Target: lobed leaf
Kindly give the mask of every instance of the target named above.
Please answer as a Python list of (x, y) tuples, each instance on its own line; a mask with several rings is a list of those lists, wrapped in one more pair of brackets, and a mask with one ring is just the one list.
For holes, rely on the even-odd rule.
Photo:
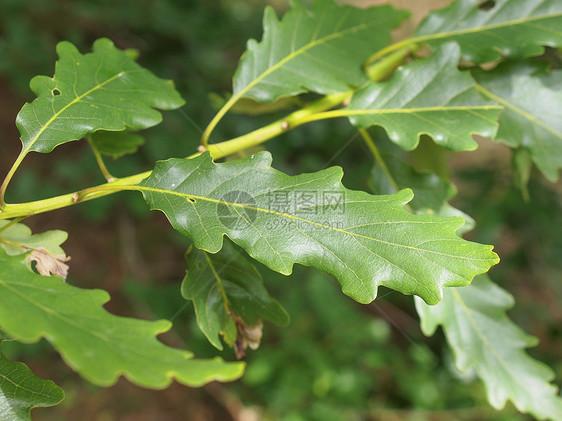
[(342, 170), (336, 166), (316, 173), (289, 176), (271, 168), (271, 155), (266, 151), (241, 160), (218, 164), (213, 163), (209, 152), (192, 159), (172, 159), (158, 163), (150, 176), (138, 185), (127, 187), (140, 190), (151, 207), (164, 212), (175, 229), (192, 239), (196, 247), (212, 253), (218, 252), (223, 247), (223, 236), (227, 235), (253, 258), (282, 274), (291, 274), (294, 262), (313, 267), (337, 277), (345, 294), (365, 304), (375, 299), (379, 284), (407, 294), (416, 294), (432, 305), (441, 299), (441, 287), (467, 285), (475, 274), (486, 272), (498, 259), (488, 246), (468, 242), (456, 236), (455, 230), (464, 224), (462, 218), (439, 218), (428, 215), (412, 215), (404, 210), (403, 205), (412, 199), (411, 191), (403, 190), (392, 196), (373, 196), (364, 192), (348, 190), (341, 184)]
[(7, 220), (0, 220), (0, 245), (8, 255), (13, 256), (27, 253), (29, 250), (38, 249), (43, 249), (53, 256), (67, 255), (60, 246), (68, 238), (68, 234), (64, 231), (60, 230), (52, 230), (37, 234), (33, 234), (30, 228), (21, 223), (16, 223), (6, 228), (11, 222)]
[(364, 9), (336, 5), (333, 0), (316, 0), (308, 10), (300, 0), (291, 1), (291, 7), (280, 22), (271, 6), (265, 9), (263, 23), (264, 33), (261, 43), (250, 39), (234, 76), (233, 87), (234, 96), (255, 98), (260, 101), (272, 101), (283, 96), (292, 96), (305, 92), (314, 92), (322, 94), (345, 92), (352, 86), (359, 86), (367, 80), (361, 66), (370, 55), (391, 42), (390, 31), (408, 16), (407, 12), (398, 11), (389, 6), (375, 7)]
[(555, 47), (562, 46), (562, 3), (558, 0), (495, 0), (490, 10), (480, 9), (481, 0), (457, 0), (450, 5), (427, 15), (416, 31), (413, 42), (426, 42), (435, 47), (445, 42), (456, 41), (461, 47), (463, 59), (479, 63), (498, 60), (502, 55), (512, 58), (535, 56), (542, 54), (545, 45)]
[(156, 109), (168, 110), (178, 108), (184, 103), (171, 82), (159, 78), (140, 66), (125, 52), (117, 49), (109, 39), (99, 39), (94, 44), (92, 53), (82, 55), (70, 42), (60, 42), (57, 46), (58, 59), (54, 77), (38, 76), (31, 80), (30, 87), (37, 97), (33, 102), (25, 104), (17, 117), (16, 122), (20, 132), (23, 148), (21, 155), (25, 156), (30, 151), (48, 153), (57, 146), (70, 141), (81, 139), (87, 134), (100, 130), (115, 131), (144, 129), (158, 124), (161, 120), (161, 115)]
[(21, 256), (8, 256), (0, 249), (0, 328), (16, 340), (30, 344), (44, 337), (57, 349), (69, 366), (89, 381), (101, 386), (113, 385), (121, 374), (132, 382), (141, 386), (158, 389), (168, 386), (173, 378), (186, 385), (198, 386), (213, 380), (228, 381), (236, 379), (242, 374), (243, 364), (225, 362), (218, 358), (210, 360), (195, 360), (190, 352), (169, 347), (157, 340), (156, 336), (170, 329), (171, 323), (167, 321), (152, 322), (116, 316), (106, 311), (103, 306), (109, 299), (109, 294), (100, 290), (83, 290), (67, 284), (57, 277), (45, 277), (29, 272)]
[(264, 286), (261, 275), (254, 265), (238, 252), (231, 242), (226, 241), (219, 253), (211, 255), (198, 249), (192, 250), (187, 256), (188, 270), (182, 284), (182, 294), (185, 299), (193, 300), (198, 325), (210, 342), (217, 348), (223, 350), (219, 335), (223, 335), (228, 345), (233, 345), (237, 335), (237, 322), (250, 326), (258, 325), (264, 319), (282, 326), (289, 324), (289, 316), (280, 304), (270, 296)]
[(558, 179), (559, 170), (562, 166), (562, 91), (560, 87), (562, 83), (562, 70), (555, 70), (548, 72), (541, 63), (519, 62), (513, 63), (505, 62), (490, 71), (473, 71), (474, 76), (479, 84), (479, 91), (506, 108), (500, 118), (500, 126), (496, 140), (500, 140), (512, 147), (521, 147), (528, 151), (532, 160), (548, 179), (554, 182)]
[(550, 419), (554, 421), (562, 419), (562, 399), (557, 394), (557, 388), (548, 382), (555, 376), (551, 370), (525, 353), (524, 348), (537, 344), (537, 339), (526, 334), (507, 317), (506, 310), (512, 307), (514, 303), (513, 297), (495, 284), (485, 275), (475, 278), (469, 287), (445, 290), (442, 302), (432, 308), (416, 298), (416, 307), (421, 319), (421, 326), (424, 333), (429, 336), (434, 333), (438, 325), (442, 325), (447, 340), (454, 353), (456, 366), (463, 372), (473, 367), (486, 386), (490, 405), (500, 410), (509, 398), (520, 411), (530, 413), (539, 419)]
[(391, 140), (406, 150), (412, 150), (418, 145), (420, 136), (426, 134), (432, 137), (436, 143), (453, 150), (472, 150), (478, 146), (470, 135), (475, 134), (494, 138), (497, 128), (497, 120), (502, 109), (482, 96), (477, 90), (469, 72), (462, 72), (457, 69), (460, 52), (458, 45), (450, 43), (438, 48), (433, 55), (427, 59), (411, 63), (398, 69), (389, 81), (380, 83), (367, 83), (354, 94), (350, 103), (343, 111), (351, 113), (357, 111), (357, 115), (350, 117), (352, 124), (365, 128), (375, 125), (383, 127)]
[[(64, 392), (56, 384), (49, 380), (44, 380), (37, 377), (25, 364), (12, 361), (6, 358), (4, 354), (0, 350), (0, 419), (8, 421), (31, 421), (30, 412), (32, 408), (39, 407), (46, 407), (56, 405), (64, 399)], [(2, 334), (0, 331), (0, 346), (2, 343)]]

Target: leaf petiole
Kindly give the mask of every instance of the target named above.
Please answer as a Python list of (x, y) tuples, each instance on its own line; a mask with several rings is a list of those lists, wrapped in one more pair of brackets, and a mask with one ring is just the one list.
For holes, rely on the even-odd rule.
[(92, 140), (91, 136), (87, 136), (86, 138), (91, 148), (101, 172), (107, 181), (111, 183), (116, 180), (116, 177), (112, 176), (108, 170), (103, 160), (103, 158), (99, 150), (95, 144)]
[(0, 210), (3, 210), (6, 204), (4, 198), (5, 198), (5, 194), (7, 187), (11, 180), (13, 176), (19, 167), (24, 158), (25, 158), (26, 154), (23, 150), (18, 156), (9, 171), (2, 183), (0, 187)]

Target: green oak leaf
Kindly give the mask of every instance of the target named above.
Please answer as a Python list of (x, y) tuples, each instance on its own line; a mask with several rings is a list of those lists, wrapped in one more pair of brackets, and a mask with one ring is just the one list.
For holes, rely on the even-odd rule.
[(509, 398), (521, 412), (529, 412), (539, 419), (549, 419), (556, 421), (562, 419), (562, 399), (557, 394), (557, 388), (549, 383), (554, 376), (553, 372), (545, 365), (530, 357), (523, 349), (537, 344), (537, 339), (526, 334), (507, 317), (506, 312), (515, 303), (512, 296), (484, 275), (478, 277), (467, 287), (446, 289), (442, 301), (436, 306), (428, 306), (420, 300), (416, 299), (416, 307), (421, 319), (422, 331), (429, 336), (434, 333), (438, 325), (442, 325), (448, 342), (454, 353), (456, 366), (462, 371), (474, 368), (477, 374), (485, 383), (490, 404), (500, 410)]
[(140, 66), (125, 52), (117, 49), (109, 39), (99, 39), (94, 44), (92, 53), (82, 55), (70, 42), (60, 42), (57, 46), (58, 59), (54, 77), (36, 76), (31, 80), (30, 87), (37, 97), (33, 102), (25, 104), (17, 117), (16, 122), (20, 132), (23, 146), (20, 158), (32, 151), (48, 153), (61, 144), (82, 138), (87, 134), (100, 130), (115, 131), (144, 129), (158, 124), (162, 118), (157, 109), (167, 110), (179, 108), (184, 103), (171, 82), (159, 78)]
[(255, 266), (239, 253), (231, 242), (225, 241), (222, 250), (216, 254), (209, 254), (204, 251), (196, 249), (189, 252), (187, 256), (188, 270), (182, 284), (182, 294), (184, 298), (193, 301), (199, 327), (212, 345), (222, 350), (219, 334), (223, 335), (227, 344), (232, 345), (236, 337), (236, 321), (233, 316), (248, 326), (258, 325), (263, 318), (283, 327), (291, 321), (287, 313), (280, 304), (269, 295), (263, 284), (262, 278)]
[(460, 44), (463, 58), (470, 61), (480, 63), (498, 60), (502, 55), (514, 58), (542, 55), (544, 45), (555, 47), (562, 46), (562, 3), (558, 0), (494, 0), (494, 6), (489, 10), (483, 10), (478, 7), (482, 0), (457, 0), (450, 5), (427, 15), (419, 26), (410, 42), (426, 42), (433, 46), (450, 41), (455, 41)]
[(234, 98), (251, 97), (261, 101), (272, 101), (283, 96), (292, 96), (305, 92), (314, 92), (322, 94), (345, 92), (352, 86), (358, 86), (365, 82), (367, 78), (361, 68), (364, 61), (374, 52), (382, 48), (391, 42), (390, 31), (408, 16), (408, 12), (398, 11), (389, 6), (375, 7), (364, 9), (336, 5), (333, 0), (316, 0), (310, 9), (306, 8), (301, 0), (291, 1), (291, 7), (280, 22), (271, 7), (266, 7), (263, 22), (264, 33), (262, 41), (249, 40), (234, 77), (233, 86)]
[(400, 160), (395, 154), (387, 153), (380, 153), (385, 166), (376, 163), (371, 171), (369, 179), (369, 185), (374, 194), (393, 194), (401, 189), (408, 188), (412, 189), (414, 196), (409, 205), (415, 212), (439, 211), (446, 203), (446, 201), (452, 198), (456, 192), (455, 186), (451, 183), (430, 172), (419, 172), (414, 168)]
[(375, 125), (383, 127), (391, 140), (406, 150), (412, 150), (418, 145), (420, 136), (426, 134), (432, 137), (437, 144), (453, 150), (476, 150), (477, 144), (470, 135), (475, 134), (493, 138), (497, 129), (497, 120), (502, 108), (482, 96), (477, 90), (469, 72), (462, 72), (457, 69), (460, 52), (458, 45), (453, 42), (438, 48), (432, 56), (424, 60), (414, 62), (398, 69), (389, 81), (379, 83), (369, 82), (357, 91), (353, 96), (350, 103), (343, 111), (355, 115), (350, 118), (352, 124), (365, 128)]
[(170, 321), (146, 321), (116, 316), (106, 311), (103, 306), (109, 299), (109, 295), (103, 290), (83, 290), (67, 284), (57, 277), (45, 277), (29, 272), (21, 256), (8, 256), (0, 249), (0, 328), (16, 340), (27, 343), (33, 343), (43, 337), (53, 345), (68, 364), (83, 377), (95, 384), (105, 386), (113, 385), (122, 374), (130, 381), (141, 386), (157, 389), (167, 387), (173, 379), (190, 386), (199, 386), (212, 380), (231, 381), (242, 375), (243, 364), (225, 362), (218, 358), (206, 360), (193, 359), (190, 352), (169, 347), (157, 340), (156, 336), (170, 330)]
[(559, 170), (562, 166), (562, 91), (559, 87), (562, 83), (562, 70), (555, 70), (548, 72), (541, 64), (526, 62), (520, 62), (512, 63), (506, 62), (489, 71), (477, 71), (473, 73), (479, 85), (479, 91), (506, 108), (500, 118), (500, 126), (496, 140), (502, 141), (514, 148), (521, 147), (527, 150), (535, 164), (549, 180), (555, 182), (558, 178)]
[(196, 247), (212, 253), (218, 252), (223, 247), (223, 236), (227, 235), (253, 258), (282, 274), (290, 275), (294, 262), (314, 267), (334, 276), (340, 283), (345, 294), (362, 303), (367, 303), (375, 299), (379, 284), (407, 294), (416, 294), (432, 305), (440, 300), (442, 286), (467, 285), (476, 274), (483, 273), (499, 261), (497, 255), (491, 251), (492, 247), (468, 242), (456, 236), (455, 230), (465, 223), (461, 218), (439, 218), (428, 215), (412, 215), (402, 207), (413, 198), (410, 190), (403, 190), (392, 196), (375, 196), (359, 191), (348, 190), (340, 183), (344, 172), (337, 166), (315, 173), (290, 176), (271, 168), (272, 156), (266, 151), (238, 160), (215, 165), (208, 152), (192, 159), (172, 159), (158, 163), (149, 177), (137, 185), (125, 188), (140, 190), (151, 207), (164, 212), (175, 229), (192, 239)]
[(97, 131), (88, 137), (98, 151), (102, 154), (110, 156), (115, 159), (119, 158), (125, 155), (135, 153), (139, 147), (143, 145), (145, 141), (143, 137), (137, 134), (126, 132)]
[[(64, 391), (51, 381), (38, 378), (25, 364), (12, 361), (6, 358), (4, 354), (0, 351), (0, 419), (8, 421), (31, 421), (30, 412), (32, 408), (39, 407), (46, 407), (56, 405), (64, 399)], [(0, 332), (0, 347), (2, 343), (2, 338)]]
[(30, 228), (20, 222), (3, 229), (11, 222), (3, 219), (0, 223), (0, 245), (8, 255), (13, 256), (26, 253), (30, 250), (42, 248), (53, 256), (67, 255), (60, 246), (68, 238), (68, 234), (64, 231), (60, 230), (52, 230), (37, 234), (33, 234)]

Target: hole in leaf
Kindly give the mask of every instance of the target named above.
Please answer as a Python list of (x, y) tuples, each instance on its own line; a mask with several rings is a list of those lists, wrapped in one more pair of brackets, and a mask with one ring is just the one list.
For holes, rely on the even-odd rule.
[(191, 198), (187, 198), (188, 201), (192, 203), (196, 203), (196, 200)]
[(477, 6), (479, 9), (488, 11), (495, 7), (496, 3), (494, 0), (484, 0)]
[(58, 89), (56, 88), (52, 90), (52, 94), (55, 96), (57, 96), (61, 94), (61, 91)]

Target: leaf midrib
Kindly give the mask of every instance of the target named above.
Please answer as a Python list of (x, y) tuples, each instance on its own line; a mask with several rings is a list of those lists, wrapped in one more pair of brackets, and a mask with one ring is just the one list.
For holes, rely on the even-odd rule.
[(417, 252), (424, 252), (441, 256), (457, 258), (469, 261), (489, 261), (495, 259), (487, 258), (470, 258), (460, 255), (455, 255), (419, 248), (412, 246), (390, 242), (347, 231), (343, 229), (336, 228), (290, 214), (263, 208), (246, 205), (240, 203), (230, 202), (198, 195), (178, 192), (151, 187), (134, 185), (118, 187), (129, 190), (153, 192), (165, 195), (173, 195), (187, 199), (203, 200), (204, 201), (220, 204), (227, 206), (237, 207), (280, 216), (318, 226), (325, 229), (343, 233), (352, 237), (362, 238), (381, 243), (386, 245), (399, 247), (413, 250)]
[[(70, 318), (62, 313), (50, 308), (22, 293), (17, 289), (10, 286), (8, 282), (0, 279), (0, 286), (2, 286), (29, 303), (45, 313), (51, 315), (72, 326), (93, 336), (97, 337), (108, 344), (111, 343), (108, 337), (96, 331), (87, 330), (86, 328), (78, 323), (76, 323)], [(35, 288), (43, 290), (31, 284), (15, 283), (17, 285), (22, 285), (28, 288)], [(40, 332), (40, 337), (42, 337), (44, 332)]]
[[(0, 378), (10, 383), (15, 387), (21, 389), (30, 393), (36, 395), (52, 400), (56, 400), (56, 396), (52, 395), (48, 395), (25, 387), (20, 384), (15, 383), (14, 381), (5, 375), (0, 373)], [(22, 364), (15, 361), (8, 360), (2, 353), (2, 357), (7, 361), (11, 362), (15, 364)], [(24, 408), (32, 408), (40, 405), (32, 405), (34, 404), (29, 405), (25, 404)], [(12, 397), (8, 397), (5, 393), (4, 395), (8, 399), (20, 401), (17, 399)], [(50, 402), (41, 402), (41, 404), (48, 403)]]
[(559, 12), (551, 14), (532, 17), (526, 17), (488, 25), (480, 26), (453, 31), (443, 32), (410, 38), (407, 40), (407, 44), (411, 44), (429, 41), (459, 35), (463, 35), (472, 33), (483, 32), (495, 29), (529, 23), (546, 19), (558, 17), (562, 17), (562, 12)]
[(380, 19), (374, 20), (367, 23), (363, 23), (346, 29), (342, 31), (333, 33), (321, 38), (312, 41), (289, 54), (272, 66), (268, 68), (232, 97), (231, 101), (235, 102), (270, 74), (279, 69), (288, 62), (302, 54), (310, 49), (336, 38), (343, 37), (349, 33), (357, 32), (364, 29), (379, 23)]
[(532, 123), (538, 125), (557, 137), (562, 139), (562, 133), (553, 128), (547, 124), (530, 113), (521, 108), (517, 106), (505, 99), (493, 93), (479, 84), (476, 84), (476, 89), (493, 100), (497, 102), (503, 106), (520, 115), (528, 120)]
[[(527, 386), (521, 382), (517, 375), (511, 370), (509, 365), (505, 359), (501, 356), (497, 350), (491, 343), (486, 336), (479, 327), (476, 322), (473, 318), (470, 310), (460, 295), (458, 291), (451, 287), (451, 292), (460, 305), (470, 324), (480, 338), (482, 342), (494, 355), (503, 368), (506, 370), (518, 385), (524, 389), (527, 389)], [(475, 365), (479, 362), (475, 361)]]

